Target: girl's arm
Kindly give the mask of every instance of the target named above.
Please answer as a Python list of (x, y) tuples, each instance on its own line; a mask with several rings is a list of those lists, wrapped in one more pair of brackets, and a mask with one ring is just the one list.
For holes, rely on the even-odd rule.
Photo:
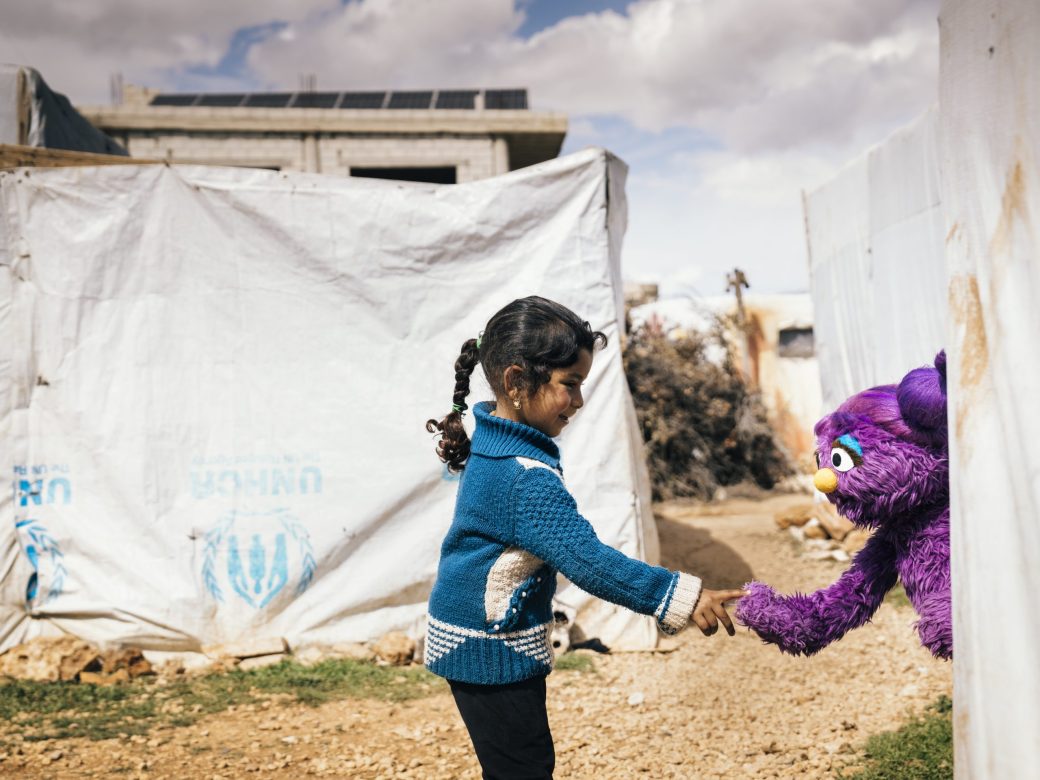
[(513, 491), (512, 507), (517, 544), (555, 568), (581, 589), (593, 595), (641, 614), (654, 615), (662, 631), (673, 634), (685, 627), (701, 593), (701, 580), (695, 576), (674, 572), (630, 558), (600, 541), (590, 523), (578, 512), (576, 503), (554, 470), (532, 467), (519, 477)]
[(851, 565), (836, 582), (826, 588), (810, 594), (779, 595), (765, 584), (754, 582), (745, 587), (751, 593), (738, 603), (736, 615), (738, 621), (755, 631), (764, 641), (775, 644), (785, 653), (810, 655), (839, 639), (849, 631), (866, 623), (878, 609), (885, 595), (896, 583), (895, 550), (882, 535), (875, 534), (854, 558)]

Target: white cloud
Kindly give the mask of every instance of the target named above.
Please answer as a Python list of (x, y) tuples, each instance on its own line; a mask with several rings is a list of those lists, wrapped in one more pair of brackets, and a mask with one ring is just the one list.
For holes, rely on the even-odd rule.
[(317, 72), (320, 84), (350, 87), (496, 85), (530, 87), (534, 105), (581, 115), (621, 115), (638, 127), (654, 131), (673, 125), (696, 127), (719, 137), (726, 147), (748, 151), (797, 147), (816, 142), (850, 149), (884, 135), (931, 102), (937, 67), (936, 0), (876, 0), (868, 5), (854, 0), (642, 0), (629, 5), (627, 17), (611, 11), (568, 18), (524, 41), (513, 36), (522, 20), (509, 0), (360, 0), (333, 12), (317, 14), (295, 23), (293, 41), (269, 40), (253, 49), (250, 63), (270, 81), (291, 80), (299, 72)]
[[(630, 228), (625, 250), (626, 274), (682, 277), (715, 292), (715, 278), (734, 265), (745, 267), (757, 288), (788, 289), (807, 285), (799, 190), (813, 188), (845, 161), (919, 115), (936, 99), (939, 0), (635, 0), (624, 14), (606, 11), (567, 18), (525, 40), (516, 34), (523, 22), (522, 4), (507, 0), (260, 0), (224, 3), (200, 0), (161, 4), (139, 0), (64, 0), (60, 2), (8, 4), (0, 24), (0, 52), (40, 68), (52, 86), (80, 102), (105, 102), (109, 75), (120, 70), (128, 81), (154, 87), (203, 89), (294, 88), (300, 73), (316, 73), (319, 88), (528, 87), (533, 107), (569, 113), (573, 138), (614, 148), (629, 162)], [(279, 20), (287, 25), (249, 49), (249, 78), (209, 72), (226, 52), (236, 30)]]
[[(247, 2), (213, 2), (209, 0), (177, 0), (171, 3), (148, 0), (53, 0), (42, 2), (5, 2), (0, 13), (0, 56), (6, 61), (36, 67), (53, 88), (68, 95), (77, 103), (100, 103), (109, 101), (109, 76), (121, 72), (129, 82), (164, 88), (173, 88), (180, 72), (191, 67), (217, 65), (237, 30), (278, 20), (288, 20), (338, 6), (337, 0), (251, 0)], [(288, 76), (295, 82), (296, 72)]]
[(787, 291), (808, 289), (808, 277), (799, 182), (824, 180), (835, 172), (833, 166), (812, 155), (787, 152), (746, 157), (730, 153), (707, 152), (702, 155), (673, 156), (670, 168), (647, 175), (634, 168), (628, 178), (629, 228), (623, 251), (626, 276), (660, 279), (663, 295), (687, 293), (693, 288), (706, 295), (725, 291), (725, 273), (736, 266), (744, 269), (756, 290)]

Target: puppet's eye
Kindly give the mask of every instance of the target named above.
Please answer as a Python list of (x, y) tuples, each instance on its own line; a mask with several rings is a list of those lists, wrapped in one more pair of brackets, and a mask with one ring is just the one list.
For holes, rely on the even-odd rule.
[(839, 472), (846, 472), (852, 469), (856, 465), (852, 456), (847, 450), (842, 447), (834, 447), (831, 451), (830, 459), (832, 467)]

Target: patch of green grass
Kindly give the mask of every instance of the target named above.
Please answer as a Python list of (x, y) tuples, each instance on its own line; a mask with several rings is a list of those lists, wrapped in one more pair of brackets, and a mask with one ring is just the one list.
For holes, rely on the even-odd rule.
[(558, 656), (555, 661), (554, 668), (561, 671), (588, 672), (595, 672), (595, 665), (593, 659), (585, 653), (566, 652)]
[(0, 731), (20, 733), (25, 740), (36, 741), (80, 737), (95, 740), (148, 733), (154, 728), (188, 726), (205, 716), (238, 705), (257, 703), (275, 698), (314, 706), (330, 700), (349, 698), (371, 698), (389, 701), (401, 701), (428, 696), (447, 689), (445, 682), (423, 669), (378, 666), (369, 662), (343, 659), (329, 660), (307, 668), (291, 661), (252, 671), (233, 671), (159, 685), (154, 679), (142, 678), (130, 683), (108, 686), (62, 682), (14, 681), (4, 686), (0, 698)]
[(902, 582), (898, 582), (886, 595), (884, 600), (886, 604), (899, 608), (912, 606), (906, 594)]
[(334, 699), (349, 698), (371, 698), (395, 702), (424, 697), (447, 689), (446, 682), (424, 669), (380, 666), (372, 663), (346, 660), (328, 660), (307, 668), (289, 661), (250, 672), (232, 672), (226, 677), (235, 678), (266, 694), (290, 694), (299, 702), (314, 705)]
[(841, 780), (940, 780), (947, 780), (953, 776), (952, 704), (948, 697), (943, 696), (930, 706), (924, 715), (913, 720), (897, 730), (873, 736), (868, 739), (863, 760), (838, 771), (837, 777)]

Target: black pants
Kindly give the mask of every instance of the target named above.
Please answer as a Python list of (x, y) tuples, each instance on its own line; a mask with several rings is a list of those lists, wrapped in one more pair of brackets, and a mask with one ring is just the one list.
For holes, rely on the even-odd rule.
[(472, 740), (485, 780), (551, 780), (555, 763), (555, 752), (547, 718), (545, 676), (516, 683), (501, 685), (481, 685), (449, 681), (455, 701)]

